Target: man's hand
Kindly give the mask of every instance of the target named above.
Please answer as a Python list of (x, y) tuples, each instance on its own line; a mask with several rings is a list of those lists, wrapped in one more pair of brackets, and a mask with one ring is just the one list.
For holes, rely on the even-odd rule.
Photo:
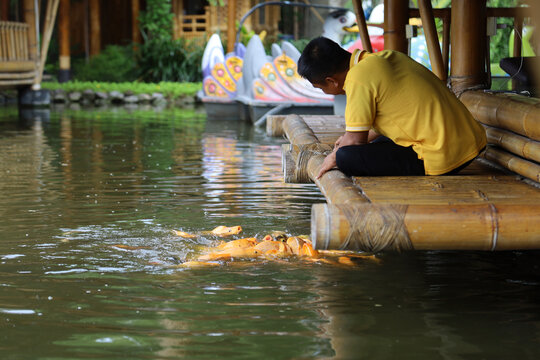
[(322, 164), (319, 172), (316, 178), (317, 180), (321, 178), (325, 173), (334, 168), (337, 166), (336, 159), (336, 153), (337, 149), (333, 151), (328, 155), (327, 155)]

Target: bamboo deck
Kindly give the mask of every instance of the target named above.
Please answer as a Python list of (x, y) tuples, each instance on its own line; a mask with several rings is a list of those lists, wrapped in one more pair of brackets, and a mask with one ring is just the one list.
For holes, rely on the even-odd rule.
[[(484, 155), (455, 176), (385, 177), (347, 177), (338, 170), (331, 170), (319, 180), (314, 181), (326, 198), (327, 204), (315, 204), (312, 209), (311, 234), (314, 246), (320, 249), (349, 249), (373, 252), (387, 250), (489, 250), (540, 249), (540, 185), (533, 181), (538, 174), (534, 167), (529, 172), (529, 179), (501, 166), (501, 162), (488, 160), (490, 155)], [(267, 134), (274, 136), (286, 136), (291, 144), (283, 146), (284, 178), (289, 182), (313, 182), (325, 155), (345, 129), (344, 118), (339, 116), (326, 116), (290, 115), (271, 117), (267, 124)], [(485, 153), (499, 151), (501, 137), (492, 135), (489, 150)], [(527, 138), (527, 148), (538, 146), (538, 142)], [(534, 155), (526, 160), (534, 162)]]

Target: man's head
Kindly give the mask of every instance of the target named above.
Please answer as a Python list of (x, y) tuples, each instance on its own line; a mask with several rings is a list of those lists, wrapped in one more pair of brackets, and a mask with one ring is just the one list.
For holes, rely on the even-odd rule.
[(325, 93), (334, 95), (343, 94), (343, 86), (346, 75), (349, 69), (349, 63), (351, 54), (345, 50), (338, 44), (331, 40), (323, 37), (319, 37), (310, 41), (303, 51), (298, 63), (298, 73), (309, 81), (315, 87), (322, 89)]

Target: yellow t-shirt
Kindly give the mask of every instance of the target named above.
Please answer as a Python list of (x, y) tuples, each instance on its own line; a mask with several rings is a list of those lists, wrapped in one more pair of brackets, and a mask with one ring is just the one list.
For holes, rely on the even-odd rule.
[(373, 129), (399, 145), (412, 148), (424, 162), (425, 172), (429, 175), (443, 174), (454, 169), (475, 157), (486, 144), (485, 130), (472, 116), (466, 108), (444, 84), (432, 72), (400, 52), (387, 50), (376, 53), (356, 52), (351, 56), (350, 68), (345, 80), (344, 87), (347, 98), (345, 114), (346, 130), (352, 132)]

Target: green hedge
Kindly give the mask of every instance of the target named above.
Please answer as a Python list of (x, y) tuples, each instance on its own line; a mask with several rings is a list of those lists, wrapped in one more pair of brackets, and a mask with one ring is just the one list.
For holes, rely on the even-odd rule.
[(184, 83), (168, 82), (151, 83), (131, 82), (112, 83), (110, 82), (94, 82), (71, 81), (66, 83), (50, 82), (42, 82), (42, 89), (53, 90), (61, 89), (67, 92), (77, 91), (81, 92), (88, 89), (96, 92), (98, 91), (105, 92), (118, 91), (123, 93), (130, 92), (134, 94), (144, 94), (161, 93), (166, 97), (172, 99), (188, 96), (194, 96), (202, 87), (201, 83), (197, 82), (193, 83), (183, 82)]

